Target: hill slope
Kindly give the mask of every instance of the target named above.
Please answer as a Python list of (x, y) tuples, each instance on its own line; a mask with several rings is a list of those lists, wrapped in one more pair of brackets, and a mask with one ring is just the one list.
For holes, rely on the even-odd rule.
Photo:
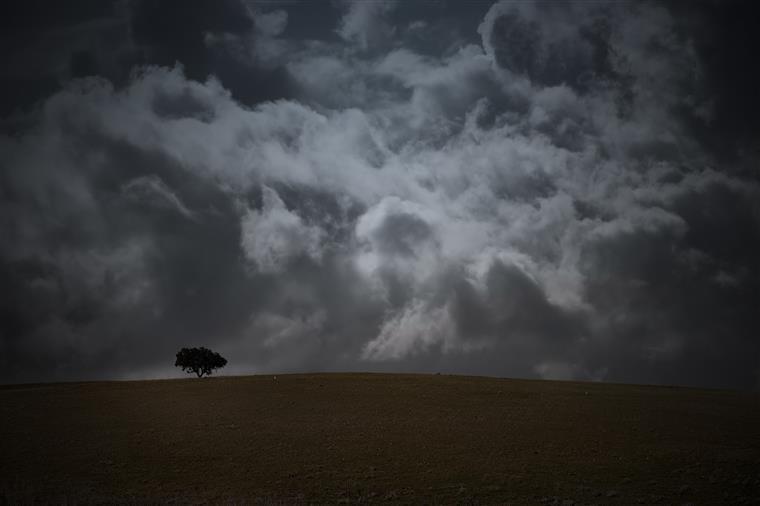
[(150, 381), (7, 386), (0, 388), (0, 456), (0, 502), (66, 501), (142, 503), (148, 501), (264, 503), (351, 503), (395, 500), (406, 503), (563, 503), (633, 504), (637, 503), (758, 504), (760, 490), (760, 398), (756, 394), (676, 388), (427, 375), (317, 374)]

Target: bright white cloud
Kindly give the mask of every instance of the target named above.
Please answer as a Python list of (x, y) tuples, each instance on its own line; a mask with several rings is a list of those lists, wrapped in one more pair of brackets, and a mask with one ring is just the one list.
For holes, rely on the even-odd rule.
[(453, 322), (446, 307), (429, 308), (424, 301), (414, 300), (400, 312), (386, 321), (380, 331), (377, 337), (367, 343), (363, 351), (363, 358), (371, 360), (386, 360), (399, 359), (407, 356), (429, 352), (431, 347), (439, 347), (444, 351), (450, 351), (454, 348), (459, 348)]

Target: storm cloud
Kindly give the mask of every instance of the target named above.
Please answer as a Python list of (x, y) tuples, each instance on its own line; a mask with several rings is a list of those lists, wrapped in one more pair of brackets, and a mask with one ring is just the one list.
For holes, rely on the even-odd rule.
[[(139, 378), (171, 375), (172, 356), (181, 346), (208, 345), (228, 357), (230, 373), (332, 370), (434, 371), (509, 376), (756, 388), (760, 383), (759, 299), (760, 199), (756, 122), (730, 123), (732, 106), (699, 32), (710, 26), (711, 4), (684, 16), (682, 6), (637, 2), (508, 2), (470, 6), (466, 16), (446, 6), (400, 2), (344, 2), (316, 5), (230, 2), (124, 2), (61, 26), (42, 27), (7, 72), (53, 85), (7, 112), (0, 141), (0, 281), (0, 379), (5, 382), (90, 378)], [(37, 60), (55, 36), (68, 42), (58, 48), (67, 65)], [(96, 44), (108, 34), (109, 47)]]

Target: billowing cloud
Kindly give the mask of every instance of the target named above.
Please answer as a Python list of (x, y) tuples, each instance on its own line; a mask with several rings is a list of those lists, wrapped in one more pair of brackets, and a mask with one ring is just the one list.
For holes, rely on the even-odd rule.
[(308, 225), (296, 214), (288, 210), (276, 192), (265, 185), (262, 190), (262, 211), (249, 211), (243, 219), (241, 226), (242, 246), (245, 257), (254, 262), (259, 271), (270, 273), (277, 273), (287, 268), (289, 263), (299, 257), (304, 256), (316, 262), (321, 261), (323, 233), (320, 228)]
[[(536, 377), (752, 387), (758, 383), (760, 356), (754, 300), (760, 281), (760, 183), (741, 161), (723, 158), (700, 138), (714, 115), (714, 97), (691, 32), (667, 9), (650, 3), (495, 3), (470, 30), (473, 39), (419, 43), (417, 31), (436, 33), (438, 20), (405, 19), (402, 4), (375, 2), (341, 3), (321, 40), (299, 33), (298, 11), (232, 2), (207, 19), (200, 8), (193, 23), (177, 29), (198, 47), (198, 55), (185, 55), (175, 40), (162, 40), (151, 20), (164, 19), (147, 5), (136, 4), (128, 15), (135, 28), (131, 44), (180, 61), (135, 67), (123, 82), (106, 76), (73, 80), (12, 122), (11, 132), (0, 137), (3, 240), (0, 249), (0, 279), (7, 288), (0, 299), (3, 373), (6, 380), (169, 374), (174, 348), (201, 343), (221, 350), (235, 373), (272, 370), (431, 370)], [(256, 76), (288, 84), (278, 93), (258, 93)]]
[(371, 2), (352, 0), (346, 0), (345, 5), (346, 9), (336, 32), (344, 39), (355, 44), (362, 50), (366, 50), (386, 42), (393, 36), (394, 28), (386, 18), (387, 14), (396, 7), (397, 2), (393, 0), (382, 0)]
[(167, 208), (172, 209), (186, 218), (193, 218), (193, 212), (184, 205), (179, 197), (157, 176), (155, 174), (146, 176), (140, 176), (126, 183), (122, 187), (122, 193), (128, 198), (134, 200), (137, 205), (152, 206), (159, 208)]
[(455, 346), (455, 326), (446, 308), (425, 308), (425, 302), (415, 301), (396, 315), (384, 322), (377, 337), (366, 344), (362, 357), (369, 359), (398, 359), (414, 353), (425, 353), (430, 346), (440, 345), (445, 353)]

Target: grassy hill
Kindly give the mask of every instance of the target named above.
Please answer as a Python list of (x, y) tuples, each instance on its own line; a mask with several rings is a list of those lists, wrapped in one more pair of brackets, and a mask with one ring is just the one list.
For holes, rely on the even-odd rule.
[(13, 503), (191, 503), (270, 504), (394, 502), (420, 504), (760, 504), (760, 395), (738, 392), (661, 387), (501, 379), (439, 375), (313, 374), (149, 381), (0, 386), (0, 502)]

